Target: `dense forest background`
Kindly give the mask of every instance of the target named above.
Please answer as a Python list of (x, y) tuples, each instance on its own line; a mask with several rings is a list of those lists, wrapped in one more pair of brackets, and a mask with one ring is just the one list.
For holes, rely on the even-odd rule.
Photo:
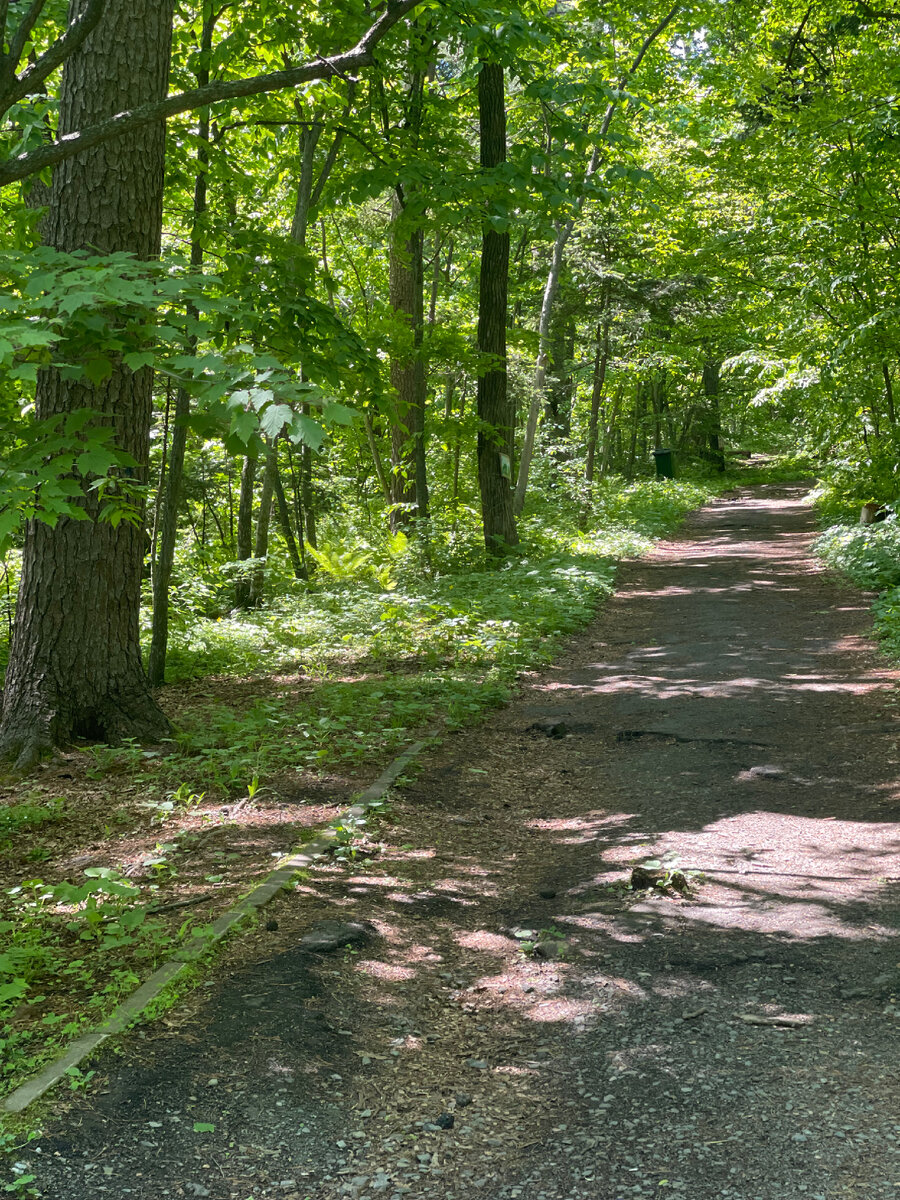
[(673, 449), (681, 478), (715, 475), (751, 452), (807, 454), (821, 467), (834, 511), (891, 504), (896, 494), (897, 15), (862, 3), (816, 4), (522, 5), (509, 12), (477, 3), (174, 5), (169, 0), (2, 3), (3, 162), (0, 167), (4, 292), (1, 316), (3, 655), (10, 654), (0, 749), (25, 767), (74, 736), (104, 742), (165, 737), (172, 729), (146, 683), (261, 667), (269, 655), (323, 657), (321, 620), (331, 643), (360, 597), (390, 595), (405, 617), (448, 573), (508, 570), (616, 531), (615, 509), (630, 495), (683, 508), (678, 484), (652, 484), (655, 450)]

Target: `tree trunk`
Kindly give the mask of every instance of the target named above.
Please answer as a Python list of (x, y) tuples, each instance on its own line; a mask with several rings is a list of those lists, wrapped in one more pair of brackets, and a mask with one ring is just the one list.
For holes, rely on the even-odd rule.
[[(480, 354), (491, 356), (490, 365), (480, 370), (477, 383), (477, 410), (479, 421), (477, 456), (484, 536), (487, 549), (495, 553), (518, 543), (510, 481), (513, 446), (513, 417), (508, 395), (506, 363), (506, 339), (510, 237), (508, 231), (498, 232), (486, 219), (483, 227), (479, 301), (478, 346)], [(489, 171), (506, 161), (506, 115), (503, 67), (484, 61), (478, 79), (480, 130), (480, 158), (482, 170)]]
[[(237, 528), (237, 562), (245, 562), (252, 557), (252, 521), (256, 460), (248, 455), (244, 460), (241, 475)], [(242, 571), (237, 577), (235, 587), (235, 603), (238, 608), (246, 608), (251, 602), (251, 582), (247, 571)]]
[(703, 367), (703, 390), (708, 403), (707, 423), (708, 456), (719, 471), (725, 471), (725, 458), (721, 446), (721, 420), (719, 402), (720, 368), (721, 364), (717, 361), (708, 361)]
[(458, 505), (459, 497), (460, 469), (463, 438), (462, 425), (465, 414), (467, 398), (467, 383), (463, 388), (460, 401), (457, 424), (454, 435), (452, 453), (452, 489), (451, 498), (454, 506)]
[(563, 264), (565, 249), (575, 225), (574, 218), (564, 223), (557, 223), (557, 234), (551, 258), (551, 264), (543, 296), (539, 324), (539, 351), (536, 365), (531, 399), (515, 489), (514, 511), (517, 516), (523, 511), (538, 422), (543, 402), (550, 351), (550, 327)]
[(609, 352), (609, 333), (610, 323), (609, 318), (604, 318), (597, 328), (597, 344), (594, 365), (591, 404), (588, 427), (585, 479), (589, 485), (593, 482), (600, 407), (604, 391)]
[(642, 381), (638, 379), (636, 383), (633, 416), (628, 461), (626, 469), (626, 476), (629, 480), (633, 478), (635, 469), (638, 436), (643, 412), (644, 402)]
[(662, 448), (661, 414), (659, 404), (659, 393), (652, 380), (644, 390), (649, 395), (651, 408), (653, 416), (653, 445), (655, 450)]
[(613, 396), (607, 420), (605, 426), (600, 467), (599, 473), (601, 478), (605, 477), (609, 471), (614, 439), (618, 426), (618, 416), (624, 389), (624, 381), (620, 381)]
[(395, 313), (405, 323), (408, 342), (392, 354), (390, 373), (392, 387), (396, 393), (396, 411), (392, 424), (392, 500), (391, 523), (393, 531), (412, 528), (417, 520), (428, 516), (428, 496), (425, 454), (424, 422), (426, 383), (422, 349), (424, 325), (424, 236), (421, 228), (408, 228), (404, 222), (404, 207), (396, 194), (393, 205), (389, 273), (390, 304)]
[[(159, 526), (159, 543), (155, 537), (152, 558), (152, 597), (153, 605), (151, 643), (147, 669), (151, 686), (161, 686), (165, 680), (165, 666), (168, 638), (169, 590), (177, 537), (178, 511), (181, 499), (190, 399), (188, 392), (181, 387), (177, 393), (169, 464)], [(209, 159), (210, 120), (208, 108), (200, 112), (192, 226), (191, 263), (195, 271), (202, 266), (204, 255), (199, 226), (200, 220), (207, 208), (207, 175)], [(201, 60), (196, 75), (199, 86), (205, 86), (210, 80), (209, 62), (215, 21), (209, 0), (205, 0), (201, 38)], [(191, 306), (190, 311), (197, 315), (196, 309)]]
[[(126, 737), (155, 741), (170, 732), (169, 723), (154, 699), (141, 663), (139, 621), (144, 535), (143, 521), (113, 525), (96, 520), (99, 502), (88, 492), (83, 503), (91, 521), (61, 519), (55, 527), (32, 521), (27, 528), (23, 556), (23, 574), (5, 689), (0, 753), (28, 769), (42, 754), (78, 735), (110, 742)], [(48, 242), (57, 250), (127, 251), (148, 260), (160, 250), (165, 138), (164, 124), (158, 121), (67, 160), (55, 169), (47, 225)], [(65, 64), (58, 130), (63, 137), (127, 109), (163, 99), (167, 91), (173, 0), (109, 0), (103, 20)], [(110, 376), (100, 384), (64, 378), (52, 368), (39, 373), (35, 409), (39, 419), (87, 408), (95, 410), (116, 427), (116, 444), (137, 460), (136, 480), (146, 482), (149, 449), (152, 373), (148, 367), (134, 373), (117, 361)], [(69, 15), (77, 16), (85, 0), (74, 0)]]
[(265, 581), (265, 572), (264, 561), (268, 555), (268, 544), (274, 485), (273, 458), (267, 459), (262, 483), (253, 556), (256, 560), (250, 576), (250, 585), (249, 602), (252, 607), (261, 604)]
[[(317, 123), (303, 126), (300, 138), (301, 168), (291, 229), (291, 238), (298, 246), (305, 247), (307, 234), (309, 213), (314, 183), (315, 152), (323, 127)], [(298, 111), (302, 112), (298, 104)]]
[(392, 501), (392, 496), (390, 484), (386, 475), (377, 443), (372, 419), (368, 410), (364, 410), (363, 417), (366, 436), (376, 475), (385, 503), (389, 506)]
[(887, 408), (888, 421), (892, 427), (896, 425), (896, 416), (894, 396), (893, 382), (889, 366), (886, 361), (882, 361), (881, 367), (885, 386), (885, 397)]
[(278, 463), (276, 449), (271, 446), (268, 456), (268, 466), (272, 474), (272, 483), (279, 515), (279, 521), (288, 551), (295, 579), (303, 580), (307, 579), (307, 571), (299, 550), (297, 544), (290, 518), (289, 510)]
[[(317, 549), (316, 513), (314, 503), (315, 498), (313, 484), (313, 454), (309, 446), (303, 445), (301, 449), (301, 495), (306, 531), (306, 541), (313, 549)], [(309, 413), (309, 406), (304, 406), (304, 414)]]
[(176, 395), (175, 422), (173, 430), (169, 465), (160, 521), (158, 544), (152, 567), (152, 596), (153, 608), (151, 641), (147, 671), (150, 683), (154, 687), (164, 684), (169, 622), (169, 589), (177, 537), (178, 512), (182, 489), (187, 430), (186, 420), (190, 410), (190, 398), (185, 389), (179, 388)]
[(161, 459), (156, 494), (153, 506), (153, 518), (152, 531), (150, 539), (150, 555), (151, 563), (155, 563), (160, 526), (165, 498), (168, 467), (169, 439), (172, 403), (172, 387), (171, 380), (167, 380), (161, 444)]
[[(545, 384), (549, 350), (550, 325), (567, 245), (585, 203), (586, 193), (583, 188), (574, 203), (574, 215), (565, 222), (556, 222), (556, 237), (551, 258), (551, 264), (543, 296), (539, 325), (539, 351), (535, 372), (532, 397), (516, 484), (515, 499), (515, 514), (520, 515), (524, 505), (535, 438)], [(622, 76), (619, 85), (619, 95), (624, 94), (627, 85), (640, 66), (648, 50), (674, 19), (680, 8), (679, 0), (645, 38), (634, 60)], [(607, 107), (584, 178), (585, 183), (589, 182), (600, 166), (602, 160), (601, 147), (607, 138), (619, 96), (614, 96)]]

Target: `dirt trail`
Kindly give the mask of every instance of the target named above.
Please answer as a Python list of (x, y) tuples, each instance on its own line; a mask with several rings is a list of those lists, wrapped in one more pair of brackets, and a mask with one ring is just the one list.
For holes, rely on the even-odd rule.
[[(900, 1107), (898, 1103), (900, 842), (895, 673), (868, 642), (867, 600), (818, 570), (808, 553), (814, 525), (801, 488), (767, 487), (720, 500), (692, 518), (680, 538), (621, 572), (619, 592), (558, 667), (529, 682), (518, 700), (479, 730), (451, 737), (399, 799), (377, 860), (323, 869), (270, 911), (280, 926), (232, 946), (217, 981), (97, 1063), (102, 1087), (76, 1099), (51, 1133), (25, 1153), (46, 1198), (205, 1196), (223, 1200), (404, 1196), (434, 1200), (628, 1200), (632, 1197), (755, 1200), (838, 1197), (878, 1200), (900, 1196)], [(633, 863), (670, 852), (704, 872), (695, 898), (623, 890)], [(299, 935), (324, 918), (371, 922), (369, 943), (322, 956), (298, 949)], [(521, 952), (521, 931), (534, 930), (543, 959)]]

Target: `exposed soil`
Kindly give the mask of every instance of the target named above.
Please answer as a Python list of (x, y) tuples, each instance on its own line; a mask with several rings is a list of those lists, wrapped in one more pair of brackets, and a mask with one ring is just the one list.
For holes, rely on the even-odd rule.
[[(622, 569), (619, 592), (556, 668), (526, 682), (520, 698), (478, 730), (451, 736), (396, 800), (378, 859), (324, 868), (265, 912), (279, 927), (237, 940), (222, 956), (216, 978), (162, 1020), (134, 1033), (95, 1063), (101, 1085), (85, 1096), (64, 1097), (46, 1136), (22, 1153), (46, 1198), (206, 1196), (221, 1200), (412, 1196), (437, 1200), (611, 1200), (663, 1196), (752, 1200), (837, 1197), (880, 1200), (900, 1194), (900, 1107), (898, 1103), (900, 854), (897, 679), (868, 639), (867, 599), (820, 570), (808, 555), (814, 522), (800, 486), (751, 488), (705, 508), (651, 557)], [(370, 924), (369, 943), (316, 955), (298, 939), (319, 921), (338, 918)], [(650, 859), (665, 862), (660, 886), (631, 891), (632, 868)]]

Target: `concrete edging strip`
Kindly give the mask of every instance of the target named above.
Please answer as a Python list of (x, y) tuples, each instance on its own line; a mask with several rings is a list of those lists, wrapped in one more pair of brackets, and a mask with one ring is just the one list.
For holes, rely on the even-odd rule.
[[(256, 912), (289, 885), (297, 871), (310, 867), (330, 849), (334, 842), (334, 833), (326, 830), (298, 851), (283, 857), (268, 876), (232, 908), (211, 924), (211, 936), (194, 950), (185, 950), (161, 966), (94, 1030), (81, 1036), (69, 1045), (65, 1052), (37, 1075), (14, 1090), (3, 1102), (3, 1110), (18, 1114), (45, 1093), (88, 1057), (110, 1036), (122, 1032), (165, 988), (191, 962), (197, 959), (249, 914)], [(342, 819), (360, 819), (380, 800), (409, 764), (424, 748), (430, 739), (424, 738), (412, 744), (394, 760), (343, 815)]]

